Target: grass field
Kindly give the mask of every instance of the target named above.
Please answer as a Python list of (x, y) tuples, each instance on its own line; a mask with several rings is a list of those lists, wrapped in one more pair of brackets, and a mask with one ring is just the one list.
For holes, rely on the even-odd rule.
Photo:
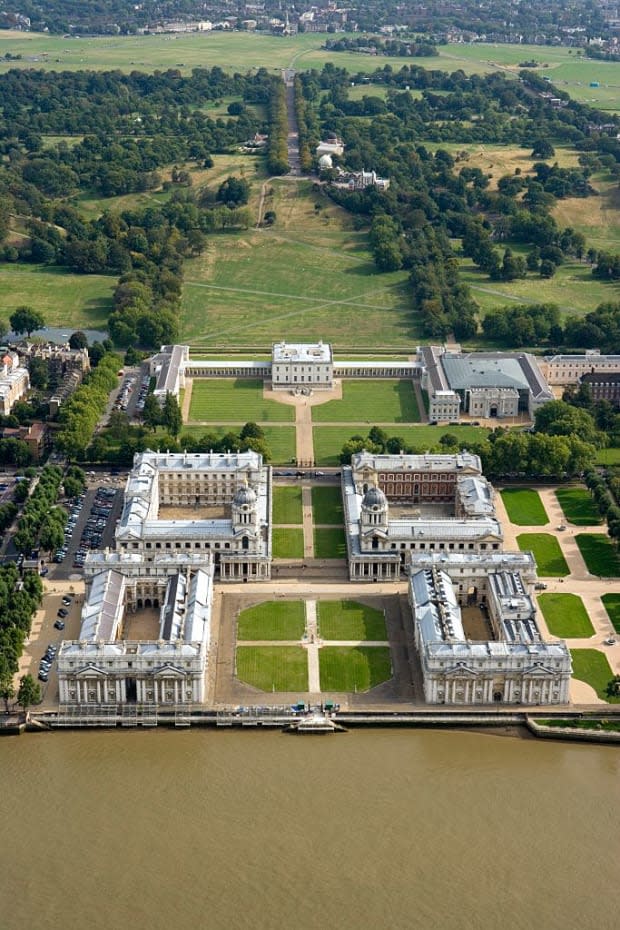
[(328, 601), (318, 601), (318, 626), (320, 638), (328, 640), (353, 640), (387, 641), (387, 634), (383, 611), (368, 606), (355, 601), (346, 600)]
[(107, 318), (112, 308), (112, 292), (117, 280), (114, 276), (72, 274), (60, 268), (41, 265), (3, 263), (0, 267), (0, 284), (2, 291), (2, 313), (7, 318), (19, 305), (31, 305), (43, 314), (47, 325), (54, 327), (66, 327), (69, 332), (79, 328), (107, 329)]
[(342, 559), (346, 558), (346, 543), (343, 529), (334, 527), (314, 528), (314, 557), (322, 559)]
[(287, 422), (294, 421), (295, 414), (294, 407), (263, 398), (263, 381), (246, 379), (194, 379), (190, 409), (190, 421), (210, 421), (218, 423), (235, 421), (241, 423), (250, 421), (259, 422)]
[(303, 519), (302, 506), (302, 496), (301, 487), (274, 487), (273, 492), (273, 512), (272, 516), (274, 524), (301, 524)]
[(569, 574), (569, 569), (558, 542), (554, 536), (542, 533), (522, 534), (516, 537), (520, 551), (532, 551), (536, 560), (538, 575), (542, 577), (556, 576), (561, 577)]
[[(404, 444), (412, 446), (416, 452), (425, 452), (438, 446), (439, 439), (446, 432), (451, 432), (458, 436), (462, 447), (466, 447), (468, 443), (484, 440), (490, 431), (481, 427), (461, 426), (452, 428), (420, 425), (408, 427), (399, 424), (392, 429), (387, 429), (388, 434), (403, 438)], [(319, 465), (335, 466), (340, 464), (339, 456), (344, 443), (355, 434), (366, 436), (373, 423), (369, 421), (359, 422), (348, 426), (314, 426), (313, 431), (315, 462)]]
[(312, 497), (313, 521), (315, 525), (339, 525), (343, 523), (344, 519), (342, 500), (342, 493), (340, 487), (329, 487), (313, 486), (311, 490)]
[(333, 400), (312, 408), (313, 422), (346, 422), (357, 423), (361, 413), (374, 423), (404, 423), (419, 422), (420, 416), (412, 382), (404, 380), (376, 380), (368, 381), (342, 380), (342, 400)]
[(301, 647), (287, 646), (262, 647), (241, 646), (236, 649), (236, 674), (239, 679), (263, 691), (308, 692), (307, 652)]
[(267, 601), (242, 611), (239, 615), (237, 625), (237, 641), (280, 640), (296, 640), (302, 638), (305, 628), (305, 606), (303, 601)]
[(595, 632), (581, 598), (575, 594), (545, 593), (538, 596), (538, 604), (542, 612), (551, 635), (561, 638), (584, 638), (592, 636)]
[(605, 607), (607, 613), (616, 633), (620, 633), (620, 594), (610, 594), (602, 595), (601, 599)]
[[(295, 430), (294, 426), (262, 424), (262, 427), (267, 445), (271, 453), (271, 462), (278, 464), (288, 464), (295, 459)], [(182, 435), (188, 434), (193, 438), (202, 436), (209, 432), (221, 437), (227, 433), (239, 433), (239, 425), (224, 424), (212, 427), (184, 425)], [(204, 449), (209, 448), (206, 443)]]
[(319, 652), (320, 677), (321, 691), (326, 692), (365, 692), (390, 679), (392, 675), (390, 653), (388, 647), (324, 647)]
[(581, 487), (565, 487), (556, 489), (556, 495), (568, 523), (579, 526), (588, 526), (597, 524), (601, 522), (599, 513), (588, 490)]
[(588, 570), (592, 574), (608, 578), (620, 576), (620, 560), (613, 543), (607, 535), (601, 534), (578, 534), (575, 538)]
[(513, 524), (525, 526), (544, 525), (548, 523), (549, 519), (538, 492), (532, 489), (524, 488), (509, 488), (501, 491), (501, 495), (510, 520)]
[(605, 655), (595, 649), (572, 649), (571, 653), (573, 664), (573, 678), (583, 681), (592, 686), (600, 698), (610, 703), (620, 703), (620, 697), (609, 698), (606, 693), (606, 687), (613, 677), (613, 672)]
[(272, 531), (273, 558), (278, 559), (302, 559), (304, 555), (304, 540), (302, 528), (294, 528), (274, 527)]
[(596, 457), (596, 464), (601, 465), (620, 465), (620, 447), (613, 447), (611, 448), (598, 449)]

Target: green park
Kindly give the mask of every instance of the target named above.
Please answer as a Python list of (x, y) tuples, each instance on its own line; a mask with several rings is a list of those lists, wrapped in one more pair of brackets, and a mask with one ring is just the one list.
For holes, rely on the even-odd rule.
[(550, 534), (538, 533), (525, 533), (517, 536), (517, 543), (521, 551), (531, 551), (536, 561), (538, 576), (543, 577), (550, 577), (554, 576), (561, 577), (566, 576), (570, 573), (568, 565), (562, 553), (561, 548), (556, 538)]
[(511, 488), (500, 491), (509, 519), (513, 524), (527, 526), (546, 525), (549, 520), (538, 492), (532, 489), (524, 488)]
[(569, 639), (586, 638), (594, 635), (594, 629), (582, 600), (578, 595), (559, 593), (544, 593), (538, 596), (538, 605), (542, 612), (550, 634), (555, 637)]

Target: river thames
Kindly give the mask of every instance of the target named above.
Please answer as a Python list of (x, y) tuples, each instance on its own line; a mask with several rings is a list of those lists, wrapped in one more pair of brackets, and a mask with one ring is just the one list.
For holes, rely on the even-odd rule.
[(620, 752), (615, 748), (458, 732), (376, 730), (307, 737), (270, 733), (159, 730), (144, 732), (65, 732), (0, 739), (0, 763), (3, 851), (0, 873), (0, 930), (146, 930), (198, 928), (206, 930), (394, 930), (463, 928), (469, 930), (556, 930), (615, 930), (619, 920), (618, 862), (620, 853)]

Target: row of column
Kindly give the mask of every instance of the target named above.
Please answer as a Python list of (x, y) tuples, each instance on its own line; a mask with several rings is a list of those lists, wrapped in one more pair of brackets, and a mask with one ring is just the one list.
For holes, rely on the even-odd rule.
[(392, 579), (400, 577), (400, 561), (358, 561), (353, 558), (350, 562), (350, 580), (367, 579)]

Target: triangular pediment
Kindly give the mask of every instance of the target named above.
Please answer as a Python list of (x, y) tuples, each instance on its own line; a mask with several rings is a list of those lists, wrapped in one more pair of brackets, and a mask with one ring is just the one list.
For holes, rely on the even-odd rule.
[(557, 671), (541, 664), (537, 664), (532, 666), (531, 666), (524, 670), (523, 675), (529, 677), (547, 677), (556, 675)]
[(75, 678), (88, 677), (93, 677), (106, 678), (108, 673), (95, 664), (89, 664), (77, 670), (75, 674)]
[(168, 663), (156, 669), (153, 673), (153, 678), (166, 677), (186, 678), (186, 676), (184, 671), (173, 665)]
[(445, 675), (450, 677), (463, 676), (468, 676), (474, 678), (478, 676), (478, 672), (465, 663), (458, 663), (445, 671)]

